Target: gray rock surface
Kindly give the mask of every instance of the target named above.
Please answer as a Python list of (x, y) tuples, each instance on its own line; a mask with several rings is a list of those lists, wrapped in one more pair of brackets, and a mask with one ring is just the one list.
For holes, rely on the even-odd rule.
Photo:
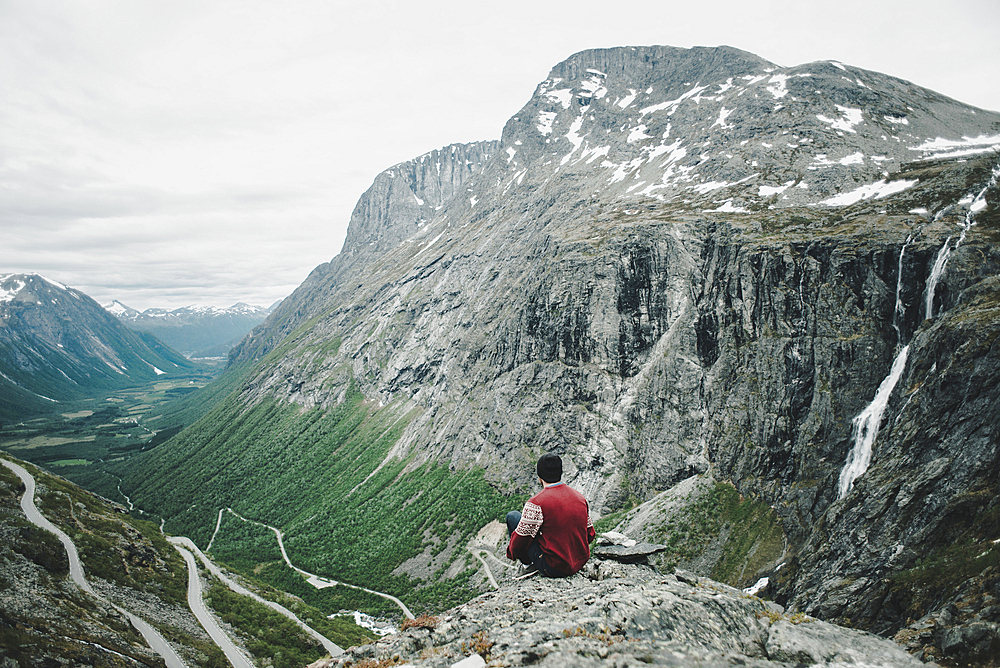
[(652, 543), (643, 542), (632, 545), (597, 545), (592, 550), (592, 555), (597, 558), (614, 560), (623, 563), (645, 563), (648, 557), (666, 549), (666, 546)]
[(429, 628), (411, 628), (367, 646), (352, 649), (340, 658), (323, 663), (327, 666), (347, 666), (365, 659), (396, 659), (400, 664), (424, 667), (452, 667), (481, 649), (488, 666), (538, 665), (554, 667), (663, 665), (668, 666), (762, 666), (812, 665), (925, 666), (888, 640), (799, 615), (790, 617), (768, 610), (764, 602), (704, 578), (693, 584), (639, 565), (613, 564), (614, 576), (592, 580), (605, 564), (592, 562), (584, 573), (564, 579), (535, 578), (506, 585), (500, 590), (481, 596), (426, 623)]

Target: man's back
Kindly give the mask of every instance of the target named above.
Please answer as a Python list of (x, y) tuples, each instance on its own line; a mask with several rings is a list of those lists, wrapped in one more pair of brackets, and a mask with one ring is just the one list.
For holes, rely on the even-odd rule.
[(522, 557), (533, 538), (537, 539), (549, 566), (565, 575), (576, 573), (590, 557), (589, 544), (595, 535), (586, 500), (579, 492), (562, 483), (546, 487), (526, 503), (520, 522), (512, 536), (507, 555), (513, 559)]

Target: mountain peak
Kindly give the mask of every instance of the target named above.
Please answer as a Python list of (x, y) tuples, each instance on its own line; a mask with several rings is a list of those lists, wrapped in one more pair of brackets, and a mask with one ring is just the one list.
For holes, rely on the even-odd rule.
[(527, 104), (505, 126), (496, 176), (502, 188), (535, 187), (569, 173), (584, 190), (607, 196), (684, 203), (700, 210), (747, 211), (760, 206), (844, 205), (836, 196), (867, 187), (858, 197), (878, 197), (904, 190), (914, 184), (890, 179), (905, 163), (986, 152), (1000, 147), (1000, 114), (976, 109), (900, 79), (827, 60), (785, 68), (731, 47), (680, 49), (669, 47), (629, 47), (584, 51), (555, 66)]
[(73, 292), (66, 285), (47, 278), (37, 273), (9, 273), (0, 275), (0, 303), (14, 300), (26, 290), (32, 300), (37, 298), (36, 293), (42, 289), (50, 290), (54, 288), (67, 293)]

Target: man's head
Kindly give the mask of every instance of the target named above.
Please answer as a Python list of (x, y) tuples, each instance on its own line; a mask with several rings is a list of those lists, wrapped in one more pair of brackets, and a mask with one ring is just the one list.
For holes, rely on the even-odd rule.
[(536, 467), (538, 476), (546, 483), (555, 483), (560, 481), (562, 476), (562, 462), (559, 456), (551, 453), (540, 456)]

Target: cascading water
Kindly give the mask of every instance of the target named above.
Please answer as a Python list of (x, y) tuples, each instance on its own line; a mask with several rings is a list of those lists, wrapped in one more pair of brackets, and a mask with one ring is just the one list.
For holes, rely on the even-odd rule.
[(987, 184), (971, 201), (964, 223), (960, 224), (961, 232), (954, 246), (950, 246), (951, 237), (948, 238), (940, 250), (933, 266), (927, 285), (925, 315), (928, 320), (933, 317), (933, 304), (936, 288), (951, 253), (960, 246), (964, 240), (969, 229), (975, 224), (973, 219), (976, 213), (985, 208), (987, 204), (985, 196), (990, 187), (995, 186), (1000, 175), (1000, 164), (992, 170), (991, 178)]
[(902, 329), (903, 319), (905, 315), (905, 307), (901, 299), (903, 267), (903, 260), (906, 248), (912, 240), (913, 236), (909, 235), (901, 250), (898, 260), (897, 275), (897, 283), (895, 295), (895, 304), (893, 318), (893, 326), (897, 335), (897, 347), (902, 345), (903, 336)]
[(909, 345), (905, 345), (899, 350), (888, 375), (879, 386), (874, 399), (852, 422), (854, 437), (854, 446), (850, 452), (846, 463), (840, 474), (838, 493), (838, 498), (843, 499), (852, 488), (855, 480), (867, 470), (872, 456), (872, 448), (881, 423), (882, 416), (894, 389), (905, 368)]
[[(925, 316), (928, 319), (933, 317), (933, 303), (937, 284), (953, 249), (950, 246), (951, 237), (949, 236), (939, 251), (934, 263), (931, 273), (928, 279), (926, 293)], [(957, 248), (962, 238), (954, 247)]]
[[(872, 458), (872, 449), (881, 423), (882, 417), (894, 389), (905, 369), (909, 345), (900, 346), (902, 342), (901, 315), (905, 311), (900, 298), (903, 255), (911, 239), (909, 237), (901, 249), (899, 257), (895, 306), (893, 324), (897, 334), (897, 353), (888, 375), (879, 386), (874, 399), (852, 422), (854, 444), (839, 477), (838, 499), (844, 499), (853, 487), (854, 481), (866, 471)], [(961, 245), (969, 229), (975, 224), (973, 219), (976, 213), (986, 207), (985, 193), (997, 183), (1000, 172), (1000, 164), (992, 170), (991, 178), (987, 184), (972, 200), (964, 222), (960, 224), (961, 232), (953, 247), (949, 236), (938, 253), (928, 280), (925, 301), (925, 319), (933, 318), (933, 306), (936, 287), (942, 275), (951, 253)]]

